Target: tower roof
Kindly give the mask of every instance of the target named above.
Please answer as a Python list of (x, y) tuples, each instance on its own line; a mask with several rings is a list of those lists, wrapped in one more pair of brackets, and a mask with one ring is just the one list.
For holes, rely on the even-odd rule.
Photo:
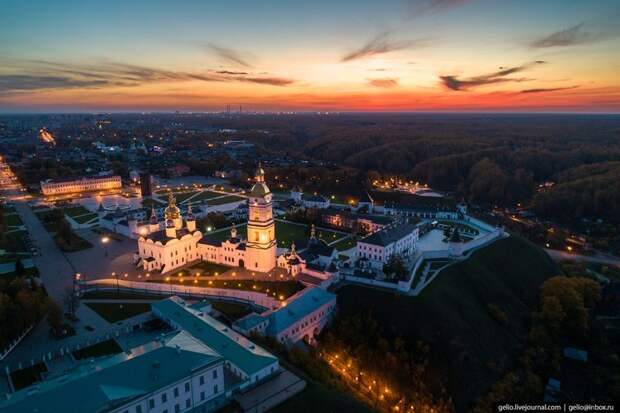
[(259, 163), (255, 173), (255, 178), (257, 183), (259, 182), (263, 182), (265, 181), (264, 176), (265, 178), (265, 172), (260, 162)]
[(255, 197), (263, 197), (270, 193), (269, 189), (265, 182), (265, 173), (259, 162), (258, 167), (256, 171), (256, 177), (255, 175), (256, 182), (251, 189), (250, 196)]
[(176, 219), (180, 217), (180, 210), (176, 205), (176, 201), (174, 197), (172, 192), (169, 193), (168, 201), (168, 205), (165, 210), (164, 215), (165, 219), (167, 220), (171, 219), (172, 220)]
[(152, 224), (157, 224), (158, 220), (157, 215), (153, 204), (151, 211), (150, 220), (151, 225)]

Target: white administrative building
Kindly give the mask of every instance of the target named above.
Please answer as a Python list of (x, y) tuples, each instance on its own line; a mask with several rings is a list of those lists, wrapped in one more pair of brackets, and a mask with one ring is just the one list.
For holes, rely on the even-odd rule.
[(122, 184), (121, 177), (117, 175), (103, 175), (99, 176), (94, 176), (78, 178), (54, 180), (49, 179), (45, 181), (40, 182), (41, 190), (42, 194), (46, 196), (71, 194), (75, 193), (101, 191), (117, 190), (122, 188)]

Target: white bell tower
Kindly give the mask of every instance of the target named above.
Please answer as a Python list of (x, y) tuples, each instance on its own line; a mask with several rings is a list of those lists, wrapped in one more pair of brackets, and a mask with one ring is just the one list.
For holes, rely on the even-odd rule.
[(272, 194), (265, 183), (264, 171), (259, 164), (255, 178), (256, 182), (252, 188), (249, 195), (249, 202), (246, 249), (245, 258), (245, 267), (249, 270), (253, 270), (263, 272), (270, 272), (276, 265), (277, 242), (275, 236), (275, 226), (272, 209)]

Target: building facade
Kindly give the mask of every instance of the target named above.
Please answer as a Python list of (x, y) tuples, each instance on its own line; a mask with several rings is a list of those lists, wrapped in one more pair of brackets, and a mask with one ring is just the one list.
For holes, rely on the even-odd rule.
[(336, 295), (317, 287), (311, 287), (303, 290), (290, 298), (286, 306), (260, 314), (252, 313), (238, 320), (233, 324), (233, 328), (245, 334), (257, 334), (271, 337), (286, 345), (291, 345), (301, 341), (313, 345), (318, 335), (331, 319), (336, 307)]
[(184, 223), (179, 209), (176, 205), (172, 192), (169, 197), (169, 203), (164, 212), (164, 229), (159, 229), (158, 222), (151, 222), (152, 232), (138, 236), (138, 251), (135, 258), (136, 264), (148, 272), (155, 271), (166, 273), (200, 259), (201, 255), (197, 244), (202, 238), (202, 233), (196, 229), (196, 222), (190, 207)]
[(275, 236), (275, 223), (273, 217), (272, 194), (265, 182), (264, 170), (259, 166), (256, 173), (256, 182), (249, 193), (248, 206), (247, 242), (245, 252), (245, 267), (249, 269), (263, 272), (267, 272), (273, 269), (276, 265), (277, 244)]
[(419, 238), (420, 224), (408, 223), (398, 223), (385, 228), (370, 235), (358, 241), (356, 252), (357, 259), (363, 262), (367, 262), (372, 268), (381, 269), (394, 255), (407, 256), (411, 255), (414, 251)]
[(117, 190), (122, 188), (121, 176), (116, 175), (106, 175), (102, 176), (83, 177), (77, 179), (55, 180), (47, 180), (40, 183), (42, 194), (46, 196), (62, 195), (85, 192), (102, 191)]
[(157, 271), (164, 273), (171, 271), (198, 260), (212, 262), (232, 267), (242, 267), (261, 272), (268, 272), (276, 267), (277, 248), (272, 206), (272, 194), (265, 183), (263, 168), (259, 167), (256, 174), (256, 182), (249, 193), (248, 204), (247, 238), (243, 240), (234, 227), (227, 239), (223, 240), (206, 237), (196, 228), (196, 221), (189, 207), (185, 222), (172, 194), (170, 194), (168, 205), (164, 212), (164, 225), (159, 224), (156, 218), (148, 225), (136, 226), (138, 236), (138, 250), (134, 261), (146, 271)]

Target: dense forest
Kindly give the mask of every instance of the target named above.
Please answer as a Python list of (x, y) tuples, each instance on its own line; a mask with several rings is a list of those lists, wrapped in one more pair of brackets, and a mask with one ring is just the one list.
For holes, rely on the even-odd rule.
[[(620, 220), (620, 188), (610, 183), (618, 182), (620, 155), (620, 117), (608, 115), (394, 114), (342, 114), (332, 116), (302, 115), (287, 117), (264, 117), (232, 119), (221, 123), (244, 130), (244, 135), (268, 152), (276, 154), (285, 153), (296, 157), (320, 160), (338, 167), (350, 179), (364, 179), (369, 174), (392, 174), (426, 183), (439, 189), (453, 191), (475, 203), (509, 206), (532, 201), (540, 214), (568, 220), (584, 217), (600, 217), (614, 221)], [(549, 181), (557, 184), (539, 195), (539, 185)]]

